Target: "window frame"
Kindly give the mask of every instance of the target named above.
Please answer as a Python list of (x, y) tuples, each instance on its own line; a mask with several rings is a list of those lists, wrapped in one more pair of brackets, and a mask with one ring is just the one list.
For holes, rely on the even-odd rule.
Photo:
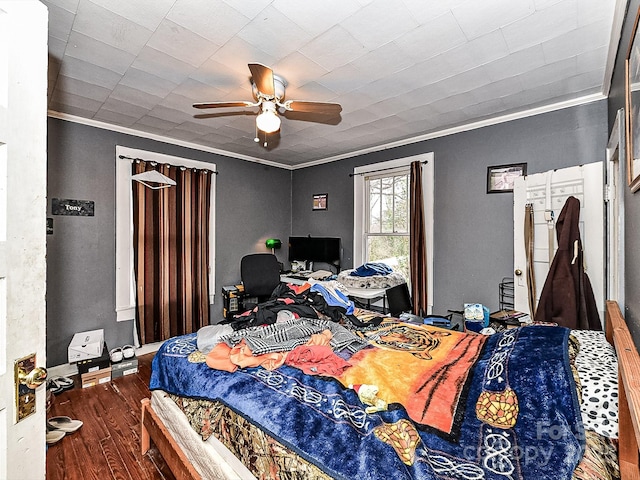
[(366, 188), (366, 177), (389, 176), (399, 173), (406, 173), (413, 161), (427, 162), (422, 164), (426, 243), (427, 264), (428, 298), (427, 314), (431, 314), (434, 303), (433, 293), (434, 277), (434, 215), (435, 157), (433, 152), (362, 166), (354, 168), (354, 217), (353, 264), (354, 268), (366, 262), (366, 231), (368, 219), (368, 192)]
[[(116, 280), (115, 310), (118, 322), (136, 319), (136, 290), (134, 268), (133, 226), (133, 192), (131, 186), (131, 160), (120, 156), (130, 157), (165, 164), (216, 171), (216, 164), (180, 157), (116, 145)], [(209, 262), (209, 304), (214, 304), (215, 289), (215, 209), (216, 175), (212, 174), (210, 201)]]

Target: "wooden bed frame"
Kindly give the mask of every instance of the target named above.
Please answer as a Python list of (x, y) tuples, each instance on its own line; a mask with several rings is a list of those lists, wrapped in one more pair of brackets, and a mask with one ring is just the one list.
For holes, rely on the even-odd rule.
[[(618, 454), (621, 480), (640, 479), (639, 451), (640, 439), (640, 356), (616, 301), (606, 301), (606, 338), (615, 348), (618, 360), (619, 394), (619, 450)], [(152, 408), (149, 399), (142, 399), (141, 436), (141, 447), (143, 456), (150, 449), (151, 440), (156, 446), (177, 480), (201, 480), (201, 478)]]
[(142, 429), (141, 436), (141, 452), (144, 456), (150, 448), (152, 440), (155, 445), (177, 480), (201, 480), (201, 476), (197, 472), (180, 447), (175, 441), (161, 420), (152, 408), (149, 397), (141, 401), (142, 405), (141, 424)]
[(640, 470), (638, 449), (640, 445), (640, 357), (617, 302), (606, 301), (606, 339), (615, 346), (618, 364), (619, 412), (618, 420), (619, 426), (619, 437), (618, 454), (621, 479), (640, 479)]

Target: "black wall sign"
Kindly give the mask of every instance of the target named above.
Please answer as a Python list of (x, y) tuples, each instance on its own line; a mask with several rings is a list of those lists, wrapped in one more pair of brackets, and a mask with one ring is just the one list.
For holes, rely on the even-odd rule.
[(64, 199), (52, 198), (52, 215), (59, 215), (82, 216), (94, 216), (94, 201), (82, 200)]

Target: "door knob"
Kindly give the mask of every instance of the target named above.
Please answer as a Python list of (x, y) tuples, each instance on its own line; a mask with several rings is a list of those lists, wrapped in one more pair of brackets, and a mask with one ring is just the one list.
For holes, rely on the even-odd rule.
[(29, 371), (23, 368), (18, 368), (18, 379), (21, 384), (26, 386), (30, 389), (34, 389), (44, 383), (47, 377), (47, 369), (40, 367), (36, 367)]
[(515, 273), (516, 276), (521, 276), (523, 272), (522, 271), (521, 269), (516, 269), (514, 273)]
[(15, 361), (14, 366), (15, 399), (16, 405), (16, 422), (20, 421), (32, 414), (36, 411), (36, 388), (46, 382), (47, 374), (47, 369), (40, 367), (36, 367), (36, 355), (34, 353)]

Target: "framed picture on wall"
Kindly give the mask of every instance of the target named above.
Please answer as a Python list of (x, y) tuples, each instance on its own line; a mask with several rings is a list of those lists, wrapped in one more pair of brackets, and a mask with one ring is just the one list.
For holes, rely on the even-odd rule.
[(487, 193), (497, 193), (512, 192), (515, 178), (517, 177), (526, 175), (527, 164), (525, 163), (495, 166), (488, 167), (487, 172)]
[(640, 7), (635, 20), (634, 30), (630, 42), (625, 63), (626, 69), (625, 89), (626, 97), (626, 110), (627, 114), (626, 123), (627, 143), (626, 147), (627, 161), (627, 178), (629, 186), (632, 192), (637, 191), (640, 187), (640, 37), (637, 32), (640, 15)]
[(316, 211), (321, 210), (327, 210), (328, 206), (328, 194), (324, 193), (322, 194), (314, 194), (313, 197), (312, 210)]

